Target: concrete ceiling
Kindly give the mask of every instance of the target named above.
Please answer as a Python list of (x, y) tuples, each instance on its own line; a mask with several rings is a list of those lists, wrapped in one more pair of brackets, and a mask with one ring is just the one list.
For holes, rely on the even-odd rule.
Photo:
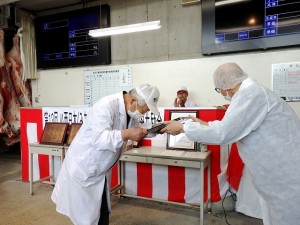
[(45, 11), (47, 11), (61, 8), (66, 7), (83, 4), (96, 1), (98, 0), (34, 0), (36, 1), (30, 0), (20, 0), (15, 2), (15, 5), (19, 8), (33, 13), (33, 14)]

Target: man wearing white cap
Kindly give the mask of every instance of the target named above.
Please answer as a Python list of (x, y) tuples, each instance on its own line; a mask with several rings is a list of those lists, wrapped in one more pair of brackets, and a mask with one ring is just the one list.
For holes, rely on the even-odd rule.
[(139, 127), (138, 128), (139, 120), (148, 110), (155, 114), (159, 113), (156, 106), (160, 95), (159, 90), (155, 87), (148, 84), (144, 84), (135, 88), (128, 92), (122, 92), (104, 97), (94, 104), (89, 114), (87, 119), (83, 124), (68, 149), (67, 154), (62, 166), (51, 197), (56, 206), (56, 211), (69, 217), (74, 224), (79, 225), (109, 225), (109, 213), (111, 212), (110, 197), (109, 191), (112, 167), (117, 163), (125, 148), (128, 140), (139, 141), (147, 135), (147, 130)]
[(174, 107), (196, 107), (196, 104), (194, 102), (190, 101), (187, 99), (188, 95), (188, 91), (186, 87), (184, 86), (180, 86), (179, 88), (178, 86), (177, 93), (177, 98), (175, 98), (175, 100), (173, 104)]

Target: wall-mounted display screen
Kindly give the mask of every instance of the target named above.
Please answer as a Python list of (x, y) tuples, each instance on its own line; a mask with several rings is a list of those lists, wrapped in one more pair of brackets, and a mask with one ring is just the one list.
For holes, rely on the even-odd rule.
[(110, 37), (94, 38), (88, 35), (89, 30), (94, 29), (110, 27), (110, 9), (109, 5), (101, 5), (77, 10), (35, 18), (36, 43), (37, 53), (37, 65), (38, 69), (62, 68), (67, 67), (90, 66), (94, 65), (109, 64), (111, 63), (111, 42)]
[(202, 0), (202, 54), (211, 54), (220, 53), (241, 51), (263, 49), (292, 46), (300, 44), (300, 1), (284, 0), (286, 1), (272, 0)]

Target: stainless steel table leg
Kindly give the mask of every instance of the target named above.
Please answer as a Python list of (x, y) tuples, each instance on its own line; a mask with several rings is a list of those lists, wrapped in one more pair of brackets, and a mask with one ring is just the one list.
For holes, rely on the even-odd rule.
[(33, 156), (31, 152), (30, 151), (29, 149), (29, 174), (30, 190), (30, 195), (33, 195), (33, 167), (32, 169), (33, 165)]
[(208, 212), (211, 212), (211, 171), (210, 158), (208, 158), (209, 162), (208, 165), (207, 169), (208, 167), (207, 171), (208, 175), (208, 180), (207, 178), (208, 182)]
[(54, 180), (54, 156), (50, 155), (49, 154), (50, 166), (50, 172), (49, 170), (50, 174), (50, 182), (53, 182)]
[(201, 175), (200, 184), (200, 225), (203, 225), (204, 223), (204, 164), (202, 161), (200, 164), (200, 177)]
[(125, 168), (125, 162), (121, 161), (120, 168), (120, 184), (122, 188), (120, 190), (120, 195), (121, 197), (124, 193), (125, 186), (124, 185)]

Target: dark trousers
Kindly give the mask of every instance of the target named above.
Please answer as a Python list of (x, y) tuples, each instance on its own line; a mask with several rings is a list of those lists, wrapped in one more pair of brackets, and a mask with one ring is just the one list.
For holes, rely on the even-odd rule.
[(101, 213), (100, 218), (98, 222), (98, 225), (109, 225), (109, 214), (107, 201), (106, 192), (106, 178), (105, 180), (104, 191), (103, 191), (101, 207)]

